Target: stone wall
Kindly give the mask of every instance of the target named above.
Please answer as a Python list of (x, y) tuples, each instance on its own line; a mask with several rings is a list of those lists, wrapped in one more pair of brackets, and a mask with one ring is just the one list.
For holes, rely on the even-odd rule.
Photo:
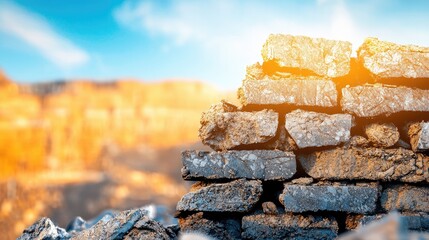
[(223, 101), (202, 114), (199, 135), (203, 143), (211, 147), (213, 152), (188, 150), (182, 153), (182, 173), (184, 180), (199, 180), (177, 205), (179, 222), (182, 232), (198, 231), (218, 239), (334, 239), (341, 233), (352, 230), (379, 218), (390, 211), (397, 210), (406, 216), (410, 230), (428, 231), (429, 193), (429, 48), (399, 45), (369, 38), (360, 47), (356, 58), (351, 58), (351, 44), (347, 42), (279, 34), (269, 36), (262, 49), (263, 64), (257, 63), (248, 67), (246, 76), (238, 93), (241, 105), (237, 106)]

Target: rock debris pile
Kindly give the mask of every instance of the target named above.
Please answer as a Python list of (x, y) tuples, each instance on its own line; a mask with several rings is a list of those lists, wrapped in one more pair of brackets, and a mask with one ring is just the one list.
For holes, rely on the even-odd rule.
[(242, 106), (236, 106), (224, 101), (213, 106), (202, 114), (199, 135), (203, 143), (211, 147), (213, 152), (189, 150), (182, 153), (182, 175), (184, 180), (197, 180), (190, 191), (177, 204), (178, 215), (181, 232), (199, 231), (217, 239), (334, 239), (341, 233), (353, 230), (380, 218), (392, 210), (398, 210), (408, 223), (408, 228), (414, 231), (429, 232), (429, 48), (400, 45), (369, 38), (360, 47), (355, 58), (351, 58), (352, 46), (349, 42), (278, 34), (269, 36), (262, 49), (263, 64), (257, 63), (248, 67), (246, 76), (237, 92)]

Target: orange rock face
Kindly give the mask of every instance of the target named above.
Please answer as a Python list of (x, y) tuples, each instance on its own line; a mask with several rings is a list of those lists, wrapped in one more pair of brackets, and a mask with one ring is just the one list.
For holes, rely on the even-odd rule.
[(6, 178), (20, 171), (28, 170), (69, 168), (70, 169), (97, 169), (100, 164), (98, 160), (103, 150), (107, 147), (131, 148), (146, 145), (153, 147), (166, 147), (193, 142), (197, 141), (200, 113), (212, 104), (230, 96), (202, 83), (185, 81), (169, 81), (158, 83), (144, 83), (136, 81), (121, 81), (109, 83), (92, 83), (88, 81), (77, 81), (61, 84), (42, 84), (35, 86), (19, 86), (9, 81), (1, 74), (0, 95), (0, 158), (2, 162), (0, 170), (0, 178)]

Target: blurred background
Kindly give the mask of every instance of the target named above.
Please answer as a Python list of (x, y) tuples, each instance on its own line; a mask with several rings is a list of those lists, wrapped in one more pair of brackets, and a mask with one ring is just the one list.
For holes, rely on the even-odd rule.
[(142, 1), (96, 0), (92, 1), (24, 0), (11, 1), (1, 0), (0, 5), (0, 109), (0, 231), (5, 239), (14, 239), (28, 226), (43, 216), (47, 216), (63, 227), (76, 216), (92, 219), (106, 209), (128, 209), (150, 204), (162, 205), (173, 212), (176, 203), (189, 187), (180, 177), (180, 151), (187, 149), (208, 149), (198, 142), (199, 115), (213, 104), (224, 98), (236, 103), (236, 90), (245, 74), (245, 67), (260, 60), (260, 49), (269, 33), (285, 33), (351, 41), (356, 50), (365, 37), (372, 36), (399, 43), (429, 46), (429, 34), (427, 30), (429, 1), (350, 0), (264, 1), (224, 0)]

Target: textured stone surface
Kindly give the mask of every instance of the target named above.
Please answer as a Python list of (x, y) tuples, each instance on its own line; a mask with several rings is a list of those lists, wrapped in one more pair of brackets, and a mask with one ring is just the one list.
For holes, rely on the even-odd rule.
[(429, 212), (429, 187), (418, 186), (400, 185), (389, 186), (383, 190), (381, 197), (381, 205), (385, 210), (389, 211), (395, 209), (401, 211), (424, 212)]
[[(408, 229), (412, 230), (421, 231), (429, 231), (429, 214), (422, 212), (420, 213), (401, 213), (402, 218), (404, 219), (407, 225)], [(350, 230), (370, 224), (371, 222), (379, 220), (386, 216), (386, 214), (378, 214), (374, 215), (348, 215), (346, 219), (346, 229)]]
[(211, 184), (200, 182), (195, 184), (189, 193), (185, 194), (178, 203), (176, 209), (179, 211), (194, 211), (217, 212), (247, 212), (252, 209), (259, 200), (263, 190), (261, 181), (257, 180), (253, 180), (247, 181), (243, 179), (239, 179), (226, 183), (215, 183)]
[(250, 65), (246, 67), (246, 79), (255, 80), (261, 80), (265, 76), (265, 72), (264, 74), (263, 69), (260, 63), (256, 63), (251, 65)]
[(415, 123), (409, 126), (408, 135), (410, 139), (410, 143), (413, 150), (414, 151), (428, 151), (429, 149), (429, 122), (422, 122), (418, 123)]
[(264, 214), (271, 215), (277, 215), (279, 214), (279, 210), (278, 210), (276, 205), (274, 205), (276, 204), (270, 201), (266, 201), (268, 202), (264, 202), (261, 204), (262, 208)]
[(259, 143), (263, 143), (275, 137), (278, 126), (278, 113), (271, 110), (264, 110), (256, 112), (236, 112), (235, 106), (222, 102), (211, 107), (208, 111), (203, 113), (200, 121), (201, 125), (199, 132), (199, 136), (204, 144), (208, 145), (215, 150), (227, 150), (238, 146)]
[(186, 151), (182, 152), (182, 164), (183, 162), (182, 175), (185, 180), (200, 179), (234, 179), (241, 178), (267, 180), (285, 180), (290, 178), (296, 173), (296, 162), (294, 152), (288, 152), (268, 150), (256, 150), (248, 151), (245, 150), (241, 151), (214, 152), (200, 151)]
[(285, 128), (282, 124), (278, 129), (276, 137), (268, 142), (261, 145), (261, 149), (277, 150), (288, 151), (293, 151), (298, 149), (298, 148), (295, 142), (290, 136), (287, 132)]
[(242, 238), (245, 239), (310, 239), (334, 239), (337, 235), (338, 229), (338, 225), (334, 218), (330, 218), (318, 216), (307, 216), (287, 214), (274, 215), (258, 214), (254, 214), (252, 215), (244, 216), (242, 220)]
[(244, 80), (241, 87), (238, 92), (239, 98), (241, 102), (244, 106), (252, 104), (265, 105), (275, 105), (286, 104), (300, 106), (310, 106), (333, 107), (337, 105), (337, 92), (335, 83), (330, 80), (289, 79), (273, 80), (267, 77), (261, 80)]
[(346, 147), (368, 147), (370, 144), (370, 142), (364, 137), (357, 135), (355, 135), (350, 138), (349, 142), (345, 143)]
[(273, 60), (278, 63), (280, 67), (296, 68), (309, 70), (320, 76), (335, 77), (343, 76), (349, 73), (350, 69), (350, 57), (352, 49), (351, 43), (343, 41), (330, 40), (319, 38), (313, 38), (302, 36), (297, 36), (278, 34), (271, 34), (268, 38), (262, 49), (262, 57), (265, 62)]
[(429, 168), (429, 157), (421, 154), (417, 154), (410, 150), (400, 148), (394, 149), (366, 148), (353, 148), (347, 149), (339, 148), (328, 150), (318, 151), (308, 154), (302, 154), (297, 156), (298, 160), (306, 173), (316, 179), (329, 180), (374, 180), (391, 181), (414, 182), (421, 182), (429, 179), (428, 166)]
[(348, 114), (335, 114), (331, 115), (327, 114), (300, 110), (296, 110), (286, 114), (285, 125), (286, 129), (299, 148), (314, 147), (337, 145), (343, 142), (349, 141), (350, 137), (350, 130), (352, 126), (352, 116)]
[(328, 185), (296, 185), (289, 183), (285, 183), (283, 191), (279, 198), (280, 202), (284, 205), (286, 211), (299, 213), (304, 212), (331, 211), (335, 211), (355, 213), (369, 213), (374, 211), (376, 207), (376, 203), (378, 195), (378, 186), (376, 185), (359, 186), (347, 185), (336, 185), (332, 186)]
[(392, 123), (373, 123), (365, 126), (365, 129), (364, 129), (369, 141), (373, 143), (373, 145), (377, 146), (378, 147), (390, 147), (394, 145), (398, 142), (400, 135), (397, 127)]
[(182, 233), (191, 232), (197, 232), (205, 234), (215, 239), (227, 239), (225, 240), (241, 239), (241, 219), (232, 217), (225, 216), (221, 217), (211, 216), (208, 213), (199, 212), (185, 217), (179, 218), (179, 223)]
[(376, 38), (367, 38), (358, 50), (358, 59), (363, 65), (367, 69), (378, 78), (429, 78), (429, 47), (420, 47), (412, 45), (401, 45), (379, 40)]
[(161, 240), (168, 239), (173, 239), (177, 236), (169, 229), (164, 227), (159, 223), (149, 218), (146, 211), (142, 209), (136, 209), (125, 211), (119, 213), (112, 218), (103, 218), (90, 228), (82, 231), (73, 236), (72, 239), (80, 240), (87, 239), (157, 239)]
[(364, 85), (366, 86), (348, 87), (342, 89), (342, 95), (341, 104), (343, 111), (355, 114), (360, 117), (371, 117), (381, 115), (388, 115), (394, 113), (403, 111), (420, 112), (429, 112), (429, 90), (414, 89), (403, 87), (389, 87), (377, 85)]
[(21, 240), (31, 240), (38, 239), (43, 240), (47, 239), (52, 240), (58, 240), (69, 239), (71, 236), (63, 229), (56, 226), (55, 225), (49, 218), (44, 217), (39, 220), (29, 227), (23, 231), (23, 234), (19, 237), (16, 239)]

